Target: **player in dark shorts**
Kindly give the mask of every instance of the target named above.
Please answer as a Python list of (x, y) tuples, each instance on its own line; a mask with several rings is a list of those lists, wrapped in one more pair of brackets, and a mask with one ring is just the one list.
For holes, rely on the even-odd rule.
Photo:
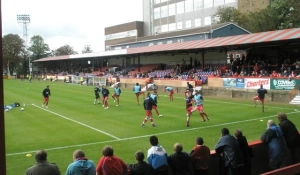
[(100, 91), (99, 85), (98, 85), (94, 88), (95, 97), (94, 104), (96, 104), (97, 100), (99, 105), (100, 103), (100, 93), (99, 95)]

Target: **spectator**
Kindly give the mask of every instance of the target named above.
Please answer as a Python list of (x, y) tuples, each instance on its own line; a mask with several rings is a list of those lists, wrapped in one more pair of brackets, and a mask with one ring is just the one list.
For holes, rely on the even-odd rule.
[(135, 158), (137, 161), (137, 163), (135, 164), (127, 164), (128, 167), (131, 175), (149, 175), (151, 174), (151, 170), (152, 168), (149, 164), (144, 161), (144, 153), (142, 151), (138, 150), (135, 154)]
[(32, 166), (27, 169), (25, 175), (61, 175), (61, 173), (57, 165), (53, 163), (49, 163), (47, 160), (47, 154), (45, 150), (40, 150), (35, 153), (35, 156), (36, 164)]
[(216, 153), (220, 155), (224, 160), (226, 173), (230, 175), (239, 175), (244, 174), (244, 170), (243, 172), (244, 166), (244, 158), (240, 149), (239, 145), (237, 141), (234, 137), (229, 134), (229, 130), (227, 128), (223, 128), (221, 131), (221, 137), (215, 147), (215, 149)]
[(253, 156), (252, 150), (251, 147), (249, 147), (246, 137), (244, 136), (243, 135), (242, 131), (236, 129), (234, 134), (239, 144), (241, 150), (244, 157), (244, 169), (245, 175), (251, 175), (251, 159)]
[(293, 122), (290, 121), (287, 117), (285, 113), (278, 113), (277, 117), (279, 121), (279, 125), (284, 135), (285, 141), (290, 152), (291, 158), (291, 162), (292, 164), (299, 163), (300, 161), (300, 136), (296, 127)]
[(149, 140), (150, 140), (150, 143), (151, 147), (148, 151), (147, 157), (148, 163), (149, 164), (150, 164), (154, 170), (154, 174), (157, 175), (168, 175), (168, 167), (167, 158), (167, 154), (165, 150), (162, 146), (159, 145), (158, 138), (155, 136), (151, 136)]
[(202, 137), (197, 137), (196, 140), (196, 145), (192, 150), (190, 154), (190, 158), (193, 166), (193, 169), (194, 175), (199, 175), (199, 174), (203, 175), (207, 175), (208, 173), (209, 164), (210, 150), (207, 146), (204, 145), (204, 142)]
[(113, 155), (114, 151), (113, 148), (110, 146), (104, 146), (102, 150), (102, 156), (99, 161), (96, 170), (96, 175), (119, 175), (124, 173), (128, 171), (128, 168), (124, 161), (118, 157)]
[(284, 139), (284, 135), (280, 127), (276, 126), (273, 120), (268, 120), (267, 125), (267, 130), (263, 133), (261, 137), (261, 141), (269, 146), (269, 166), (273, 169), (278, 169), (284, 167), (288, 165), (288, 157), (287, 155), (289, 154), (287, 146)]
[(92, 160), (88, 160), (85, 156), (85, 153), (81, 150), (75, 150), (73, 154), (73, 160), (74, 162), (69, 165), (66, 172), (66, 175), (95, 175), (96, 173), (95, 169), (96, 169), (93, 161)]
[(172, 169), (173, 175), (193, 175), (193, 171), (191, 162), (189, 156), (190, 155), (185, 152), (183, 152), (183, 146), (179, 143), (175, 143), (174, 145), (174, 149), (175, 153), (171, 154), (168, 158), (168, 162), (171, 169)]

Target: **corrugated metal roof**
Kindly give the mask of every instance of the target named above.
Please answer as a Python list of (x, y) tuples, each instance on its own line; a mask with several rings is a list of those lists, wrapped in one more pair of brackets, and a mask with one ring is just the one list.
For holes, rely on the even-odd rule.
[(127, 50), (127, 54), (132, 54), (152, 52), (158, 52), (176, 50), (180, 50), (199, 49), (203, 48), (203, 49), (219, 47), (225, 46), (240, 45), (248, 44), (263, 43), (267, 43), (271, 42), (287, 40), (298, 39), (300, 38), (300, 28), (295, 28), (291, 29), (281, 30), (265, 32), (249, 34), (235, 36), (216, 38), (205, 40), (201, 40), (185, 42), (151, 46), (135, 48), (128, 48)]

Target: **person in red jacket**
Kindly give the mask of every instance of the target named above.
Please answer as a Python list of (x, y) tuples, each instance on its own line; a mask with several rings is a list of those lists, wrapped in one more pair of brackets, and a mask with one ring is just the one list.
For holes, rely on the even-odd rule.
[(206, 146), (204, 144), (203, 138), (201, 137), (197, 137), (196, 140), (196, 145), (192, 150), (190, 154), (190, 158), (192, 162), (193, 166), (194, 174), (197, 175), (197, 174), (206, 175), (208, 174), (209, 161), (210, 153), (210, 149)]
[(124, 161), (118, 157), (113, 154), (114, 151), (112, 147), (110, 146), (104, 146), (102, 150), (102, 152), (103, 156), (100, 159), (97, 166), (96, 171), (96, 175), (118, 175), (128, 172), (128, 168)]

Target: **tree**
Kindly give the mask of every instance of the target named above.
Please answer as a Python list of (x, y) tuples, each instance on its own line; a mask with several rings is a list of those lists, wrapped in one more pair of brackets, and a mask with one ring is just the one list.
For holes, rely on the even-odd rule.
[(82, 54), (87, 53), (92, 53), (93, 51), (91, 49), (90, 45), (85, 45), (84, 50), (82, 50)]
[[(11, 73), (11, 76), (18, 66), (27, 59), (28, 61), (28, 55), (25, 46), (25, 42), (19, 35), (13, 34), (8, 34), (4, 36), (3, 36), (2, 40), (3, 44), (2, 43), (3, 61), (2, 59), (4, 67), (5, 66), (3, 69), (9, 71), (10, 75)], [(26, 73), (26, 66), (27, 65), (23, 64), (23, 73)], [(17, 70), (20, 71), (22, 70)]]
[(224, 23), (231, 22), (235, 23), (240, 26), (245, 28), (247, 25), (248, 18), (247, 14), (244, 14), (242, 13), (238, 10), (233, 7), (219, 7), (218, 11), (213, 15), (218, 18), (217, 24), (218, 23)]
[(68, 45), (65, 45), (55, 50), (55, 56), (72, 55), (77, 54), (79, 54), (75, 51), (74, 51), (72, 47)]
[(30, 39), (30, 43), (31, 45), (28, 49), (31, 53), (31, 61), (33, 61), (42, 58), (50, 56), (50, 50), (48, 44), (46, 44), (44, 43), (44, 39), (40, 36), (39, 35), (35, 35)]

